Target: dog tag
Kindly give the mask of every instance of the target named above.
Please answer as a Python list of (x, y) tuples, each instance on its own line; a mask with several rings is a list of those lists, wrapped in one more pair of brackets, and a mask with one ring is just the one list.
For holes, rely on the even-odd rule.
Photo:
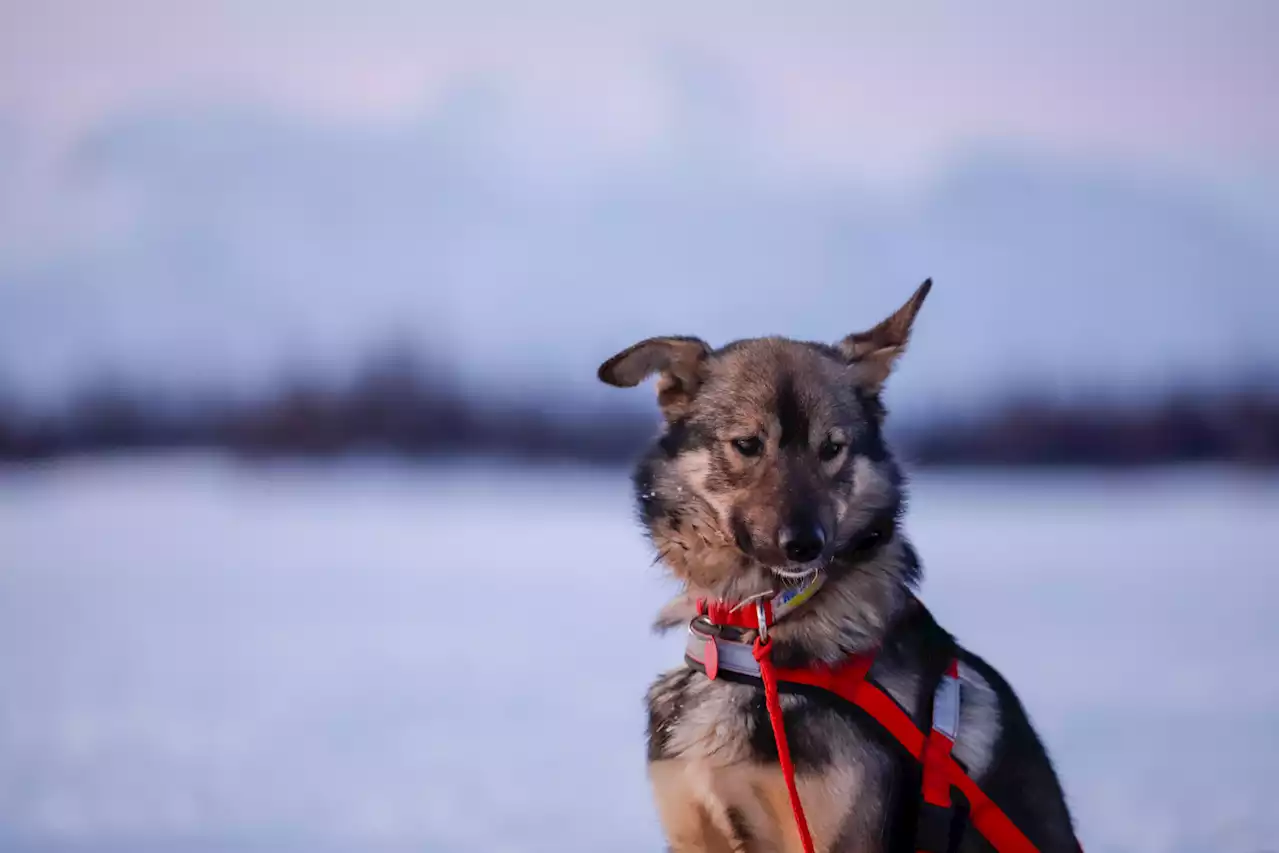
[(704, 647), (704, 667), (707, 677), (714, 680), (718, 672), (718, 651), (717, 646), (714, 640), (708, 640)]

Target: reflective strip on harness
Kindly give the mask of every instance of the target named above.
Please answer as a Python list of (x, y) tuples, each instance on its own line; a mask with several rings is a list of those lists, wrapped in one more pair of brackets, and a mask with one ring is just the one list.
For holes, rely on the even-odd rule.
[(916, 833), (916, 848), (919, 853), (946, 853), (950, 849), (954, 813), (951, 795), (951, 783), (947, 773), (947, 764), (959, 729), (960, 691), (957, 663), (953, 658), (940, 678), (933, 697), (932, 722), (921, 757), (922, 771), (922, 799)]
[(954, 741), (957, 736), (960, 718), (960, 686), (957, 663), (953, 658), (940, 680), (934, 696), (932, 722), (932, 728)]
[(922, 765), (922, 793), (924, 801), (931, 805), (947, 808), (951, 807), (950, 784), (946, 772), (946, 763), (950, 756), (958, 730), (960, 706), (960, 688), (956, 661), (953, 659), (940, 679), (934, 695), (933, 704), (932, 724), (921, 759)]

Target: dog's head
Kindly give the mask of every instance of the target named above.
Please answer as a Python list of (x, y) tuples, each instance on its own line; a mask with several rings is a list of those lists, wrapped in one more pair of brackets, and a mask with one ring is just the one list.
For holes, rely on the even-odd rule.
[(634, 478), (640, 515), (660, 556), (690, 587), (724, 597), (751, 595), (788, 580), (803, 578), (845, 552), (879, 518), (898, 509), (902, 477), (882, 440), (881, 388), (907, 343), (911, 326), (932, 284), (927, 280), (901, 308), (875, 327), (828, 346), (773, 337), (745, 340), (714, 350), (697, 337), (648, 338), (615, 355), (599, 368), (599, 378), (610, 385), (630, 387), (657, 373), (659, 402), (666, 424), (662, 435), (637, 467)]

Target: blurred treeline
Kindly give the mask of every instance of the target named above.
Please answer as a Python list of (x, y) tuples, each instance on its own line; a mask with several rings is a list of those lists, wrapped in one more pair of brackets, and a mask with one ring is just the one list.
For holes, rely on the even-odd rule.
[[(432, 369), (410, 351), (395, 349), (371, 359), (353, 378), (341, 382), (311, 377), (283, 383), (275, 390), (246, 397), (202, 391), (179, 396), (143, 390), (123, 381), (98, 381), (57, 409), (42, 409), (0, 396), (0, 462), (36, 461), (70, 455), (214, 448), (252, 457), (279, 456), (327, 457), (365, 453), (427, 458), (500, 457), (528, 461), (622, 464), (632, 460), (656, 431), (655, 414), (631, 401), (592, 408), (573, 398), (504, 396), (466, 391), (443, 371)], [(1189, 462), (1222, 462), (1264, 467), (1277, 465), (1277, 387), (1273, 381), (1214, 391), (1198, 389), (1122, 403), (1096, 400), (1063, 404), (1027, 396), (961, 416), (948, 413), (903, 422), (890, 418), (893, 445), (915, 465), (1070, 466), (1134, 466)]]

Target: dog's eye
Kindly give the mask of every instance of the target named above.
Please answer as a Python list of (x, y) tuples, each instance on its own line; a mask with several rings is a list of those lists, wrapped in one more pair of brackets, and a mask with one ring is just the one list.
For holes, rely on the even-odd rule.
[(832, 438), (827, 438), (821, 445), (819, 449), (819, 457), (821, 461), (826, 462), (834, 460), (841, 452), (846, 447), (844, 443)]
[(744, 457), (755, 457), (759, 455), (763, 449), (763, 445), (759, 437), (752, 436), (732, 440), (732, 443), (736, 450)]

